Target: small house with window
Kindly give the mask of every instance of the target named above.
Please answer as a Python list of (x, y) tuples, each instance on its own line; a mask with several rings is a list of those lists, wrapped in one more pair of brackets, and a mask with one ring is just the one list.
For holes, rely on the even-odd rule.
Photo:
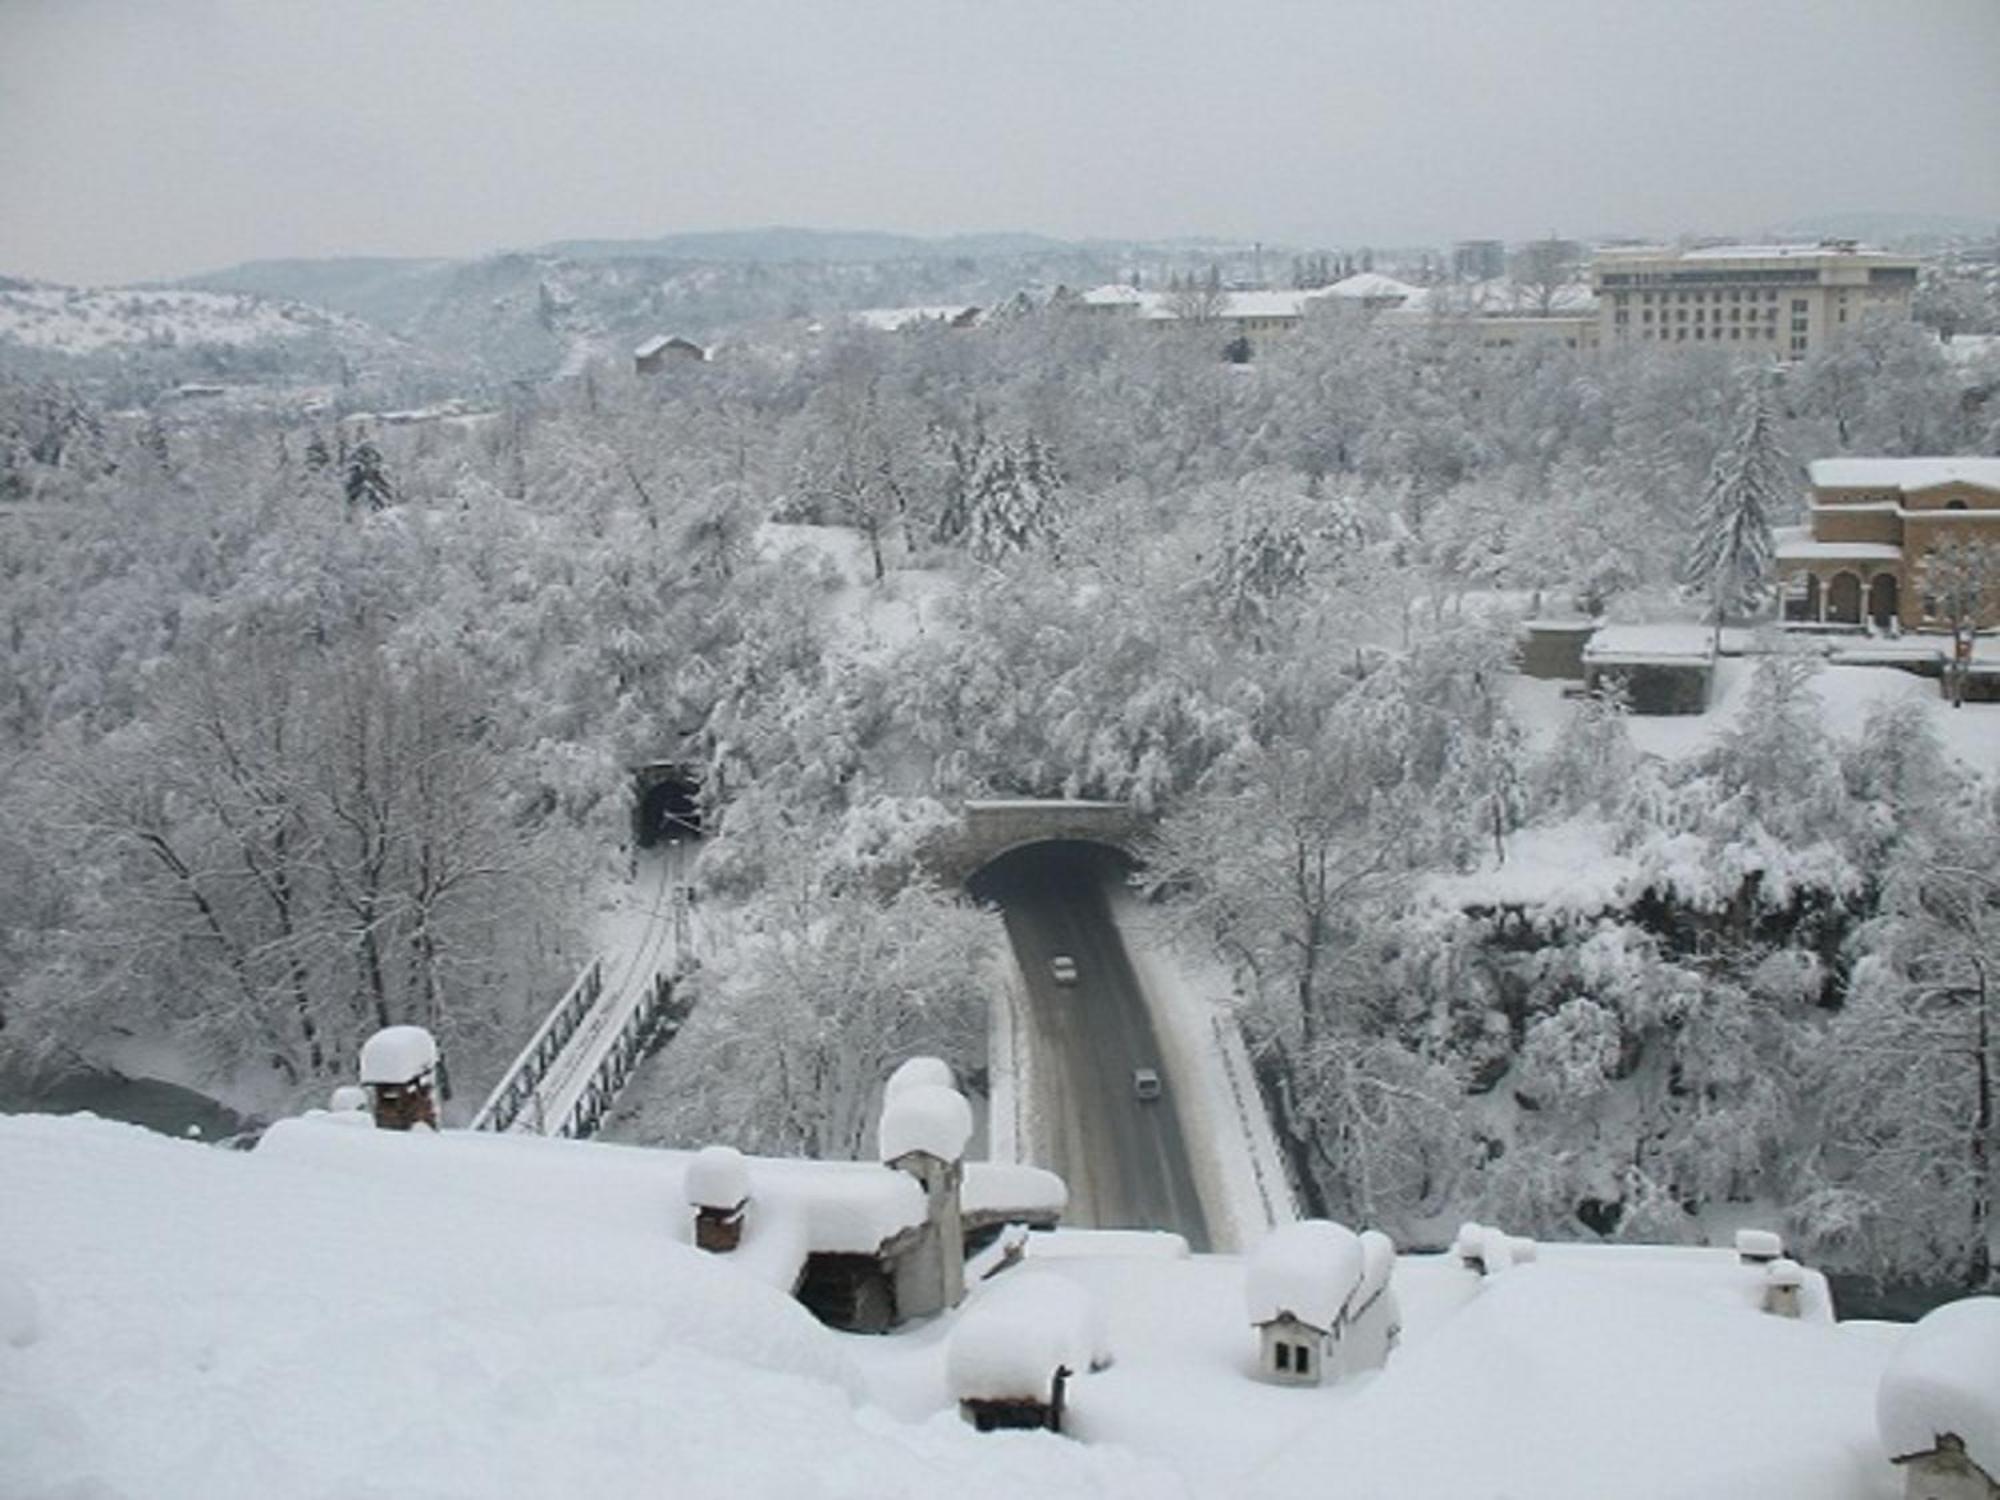
[(1324, 1220), (1306, 1220), (1277, 1227), (1258, 1245), (1245, 1266), (1246, 1311), (1259, 1336), (1258, 1371), (1262, 1378), (1282, 1385), (1317, 1385), (1338, 1376), (1354, 1298), (1364, 1279), (1365, 1257), (1360, 1238), (1346, 1227)]

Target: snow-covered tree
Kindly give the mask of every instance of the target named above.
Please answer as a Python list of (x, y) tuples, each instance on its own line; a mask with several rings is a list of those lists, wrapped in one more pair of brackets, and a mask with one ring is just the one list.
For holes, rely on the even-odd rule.
[(1786, 507), (1790, 477), (1785, 456), (1779, 446), (1769, 400), (1761, 381), (1752, 381), (1734, 439), (1716, 456), (1702, 497), (1684, 575), (1689, 588), (1707, 597), (1717, 636), (1725, 619), (1746, 615), (1760, 607), (1767, 596), (1774, 557), (1773, 524)]
[(1962, 707), (1975, 639), (1981, 628), (2000, 620), (2000, 543), (1954, 537), (1938, 543), (1925, 554), (1918, 567), (1918, 587), (1925, 615), (1943, 624), (1951, 636), (1952, 650), (1946, 676), (1953, 707)]

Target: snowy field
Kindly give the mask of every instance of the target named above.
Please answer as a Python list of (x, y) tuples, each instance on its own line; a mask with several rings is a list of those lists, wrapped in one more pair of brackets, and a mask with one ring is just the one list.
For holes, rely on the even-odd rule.
[[(502, 1137), (393, 1136), (322, 1119), (284, 1126), (260, 1152), (227, 1153), (87, 1118), (0, 1117), (0, 1483), (7, 1500), (441, 1496), (486, 1500), (584, 1494), (690, 1496), (1245, 1496), (1338, 1479), (1342, 1495), (1393, 1497), (1887, 1499), (1901, 1490), (1875, 1439), (1875, 1388), (1901, 1330), (1775, 1318), (1756, 1311), (1757, 1279), (1727, 1252), (1544, 1248), (1539, 1261), (1484, 1280), (1441, 1257), (1404, 1257), (1395, 1275), (1406, 1340), (1385, 1371), (1315, 1390), (1255, 1382), (1240, 1259), (1185, 1256), (1172, 1236), (1065, 1234), (1035, 1238), (1026, 1268), (978, 1283), (962, 1312), (884, 1339), (833, 1334), (754, 1273), (687, 1248), (684, 1201), (665, 1155), (616, 1146)], [(1067, 1277), (1097, 1303), (1115, 1363), (1070, 1384), (1071, 1437), (975, 1433), (950, 1409), (944, 1356), (951, 1325), (1019, 1275)]]
[[(1925, 705), (1948, 753), (1966, 765), (1990, 776), (2000, 775), (2000, 704), (1968, 704), (1954, 710), (1941, 695), (1938, 683), (1892, 667), (1829, 665), (1812, 677), (1812, 689), (1822, 704), (1826, 724), (1835, 735), (1851, 740), (1860, 734), (1872, 705), (1878, 702), (1917, 702)], [(1725, 656), (1716, 663), (1713, 695), (1708, 711), (1700, 715), (1670, 716), (1633, 715), (1626, 720), (1633, 743), (1640, 751), (1674, 760), (1702, 753), (1739, 720), (1756, 663), (1751, 659)], [(1546, 748), (1576, 708), (1564, 695), (1565, 682), (1515, 676), (1507, 679), (1508, 702), (1538, 748)]]

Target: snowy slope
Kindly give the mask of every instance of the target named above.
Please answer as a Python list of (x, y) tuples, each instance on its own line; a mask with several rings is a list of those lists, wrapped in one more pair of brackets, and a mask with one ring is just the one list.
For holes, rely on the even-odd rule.
[(34, 284), (0, 283), (0, 344), (10, 343), (37, 350), (80, 355), (116, 348), (209, 345), (236, 347), (310, 337), (337, 337), (357, 341), (380, 340), (380, 335), (349, 319), (295, 303), (274, 302), (250, 295), (177, 289), (145, 288), (86, 289)]

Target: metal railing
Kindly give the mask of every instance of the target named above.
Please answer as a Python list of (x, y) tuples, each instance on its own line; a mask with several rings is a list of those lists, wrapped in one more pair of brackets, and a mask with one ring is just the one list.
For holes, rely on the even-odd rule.
[(584, 1140), (596, 1132), (637, 1065), (663, 1031), (670, 1036), (686, 1013), (675, 1001), (673, 979), (664, 973), (654, 975), (621, 1023), (609, 1033), (588, 1076), (552, 1133), (565, 1137)]
[(604, 978), (602, 957), (593, 957), (552, 1010), (470, 1122), (471, 1130), (505, 1131), (513, 1127), (525, 1109), (538, 1097), (540, 1085), (603, 993)]

